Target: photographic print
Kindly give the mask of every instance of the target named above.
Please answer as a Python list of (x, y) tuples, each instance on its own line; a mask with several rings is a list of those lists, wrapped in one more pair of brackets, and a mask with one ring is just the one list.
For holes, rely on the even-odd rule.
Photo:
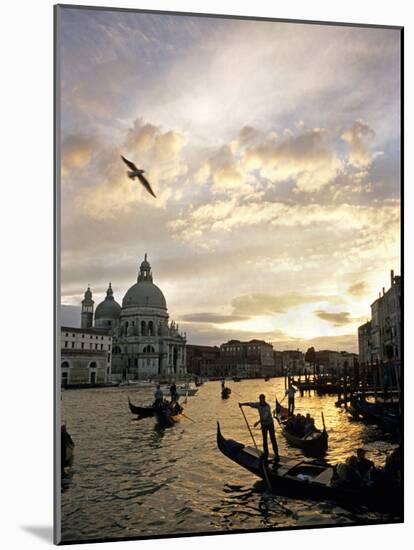
[(401, 223), (401, 89), (402, 27), (297, 21), (58, 5), (55, 9), (56, 233), (56, 448), (55, 541), (60, 544), (305, 528), (399, 523), (403, 521), (403, 361)]

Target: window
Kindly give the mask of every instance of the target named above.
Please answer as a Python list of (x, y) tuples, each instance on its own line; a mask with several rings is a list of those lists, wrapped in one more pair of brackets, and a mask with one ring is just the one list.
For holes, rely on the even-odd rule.
[(110, 357), (111, 357), (109, 353), (107, 356), (107, 360), (108, 364), (110, 361)]
[(68, 335), (68, 333), (65, 333), (66, 338)]
[(75, 348), (75, 342), (72, 342), (72, 349)]
[(82, 342), (81, 345), (81, 349), (84, 349), (84, 342)]
[(100, 347), (101, 350), (103, 350), (103, 344), (101, 344)]
[(73, 332), (72, 337), (75, 337), (75, 334)]
[(84, 338), (85, 336), (86, 335), (82, 334), (81, 337)]
[(98, 344), (95, 344), (95, 350), (98, 350)]
[(68, 346), (68, 342), (66, 341), (64, 342), (65, 346), (63, 347), (67, 348)]
[(89, 345), (91, 350), (92, 348), (93, 350), (93, 344), (91, 343)]

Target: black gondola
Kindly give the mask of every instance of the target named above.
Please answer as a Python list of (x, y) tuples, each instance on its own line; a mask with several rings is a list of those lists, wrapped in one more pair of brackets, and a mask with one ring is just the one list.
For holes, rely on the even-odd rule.
[(128, 402), (131, 413), (138, 415), (139, 420), (140, 419), (145, 418), (152, 417), (154, 416), (156, 412), (156, 408), (153, 406), (141, 407), (143, 406), (137, 406), (131, 403), (129, 396), (128, 398)]
[(323, 431), (316, 431), (303, 437), (299, 437), (287, 431), (286, 427), (287, 409), (283, 407), (276, 401), (275, 417), (279, 423), (283, 435), (291, 446), (297, 448), (301, 449), (306, 456), (315, 457), (321, 457), (326, 453), (328, 446), (328, 435), (324, 423)]
[(400, 417), (398, 409), (398, 403), (372, 403), (360, 398), (354, 397), (350, 403), (350, 410), (353, 417), (356, 418), (360, 417), (367, 422), (376, 424), (385, 430), (398, 435), (400, 424)]
[(172, 403), (165, 401), (163, 403), (160, 407), (150, 406), (144, 407), (133, 405), (128, 396), (128, 402), (131, 413), (138, 415), (138, 421), (144, 418), (155, 417), (159, 426), (164, 427), (169, 427), (180, 421), (183, 416), (183, 407), (176, 402)]
[(391, 511), (398, 514), (402, 508), (402, 490), (390, 482), (384, 483), (379, 486), (371, 487), (352, 488), (335, 485), (332, 481), (335, 469), (330, 465), (322, 465), (314, 461), (309, 462), (280, 456), (278, 468), (269, 468), (263, 459), (262, 454), (255, 449), (233, 440), (224, 438), (221, 432), (219, 423), (217, 423), (217, 444), (220, 451), (231, 460), (265, 481), (271, 488), (274, 493), (299, 499), (328, 500), (335, 501), (344, 505), (364, 505), (373, 510)]
[(231, 392), (231, 388), (225, 387), (223, 387), (221, 393), (222, 400), (223, 399), (228, 399), (230, 396)]

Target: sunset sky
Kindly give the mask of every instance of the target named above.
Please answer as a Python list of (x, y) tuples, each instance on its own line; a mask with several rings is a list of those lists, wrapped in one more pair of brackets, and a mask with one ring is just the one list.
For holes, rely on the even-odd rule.
[[(370, 306), (383, 286), (389, 288), (389, 270), (400, 271), (400, 30), (361, 28), (68, 9), (61, 10), (61, 86), (62, 304), (76, 308), (63, 308), (62, 323), (72, 323), (87, 285), (91, 285), (96, 306), (103, 298), (110, 280), (118, 303), (135, 281), (140, 264), (147, 251), (155, 282), (165, 294), (170, 315), (187, 334), (188, 343), (219, 344), (229, 339), (264, 338), (277, 349), (324, 348), (357, 351), (357, 327), (370, 316)], [(127, 178), (120, 153), (144, 169), (158, 199), (154, 199), (139, 184)]]

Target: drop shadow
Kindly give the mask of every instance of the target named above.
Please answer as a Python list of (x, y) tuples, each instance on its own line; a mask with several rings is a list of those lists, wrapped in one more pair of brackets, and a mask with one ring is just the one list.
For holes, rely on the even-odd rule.
[(22, 525), (21, 528), (25, 531), (29, 533), (46, 542), (53, 543), (53, 526), (48, 526)]

